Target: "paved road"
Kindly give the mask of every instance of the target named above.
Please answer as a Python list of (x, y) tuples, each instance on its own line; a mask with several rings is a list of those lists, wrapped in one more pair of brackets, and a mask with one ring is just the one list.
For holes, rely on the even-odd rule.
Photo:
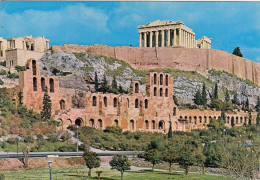
[[(48, 157), (71, 157), (82, 156), (83, 154), (83, 152), (79, 151), (81, 152), (30, 152), (29, 154), (29, 158), (33, 158)], [(101, 151), (103, 152), (98, 152), (96, 153), (100, 156), (113, 156), (117, 154), (120, 154), (130, 156), (136, 155), (142, 152), (126, 151)], [(0, 152), (0, 159), (17, 158), (24, 158), (24, 156), (22, 152), (19, 152), (18, 154), (15, 152)]]

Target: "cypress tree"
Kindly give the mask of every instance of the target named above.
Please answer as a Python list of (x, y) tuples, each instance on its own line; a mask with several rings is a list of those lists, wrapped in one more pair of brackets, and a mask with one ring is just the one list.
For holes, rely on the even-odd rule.
[(252, 116), (250, 111), (248, 114), (248, 125), (251, 126), (252, 122)]
[(201, 104), (205, 106), (207, 105), (207, 99), (206, 86), (204, 82), (203, 85), (201, 99)]
[(258, 111), (256, 119), (256, 125), (258, 125), (259, 127), (260, 123), (260, 113)]
[[(173, 136), (172, 127), (172, 123), (170, 119), (169, 125), (170, 125), (169, 128), (168, 134), (168, 138), (172, 138)], [(170, 114), (169, 117), (170, 118)]]
[(117, 82), (115, 76), (113, 76), (112, 87), (112, 88), (117, 89)]
[(230, 100), (230, 96), (228, 90), (226, 90), (225, 97), (225, 102), (231, 101)]
[(201, 101), (201, 94), (199, 90), (198, 89), (193, 100), (196, 105), (201, 105), (202, 104)]
[(225, 111), (222, 111), (221, 114), (221, 121), (225, 123), (226, 123), (226, 118)]
[(215, 83), (213, 94), (213, 99), (218, 99), (218, 85), (219, 84)]
[(255, 108), (257, 112), (260, 112), (260, 97), (257, 97), (257, 101), (255, 107)]
[(43, 104), (42, 110), (41, 113), (41, 118), (46, 121), (51, 118), (51, 112), (52, 106), (50, 96), (48, 94), (48, 90), (47, 85), (44, 90), (44, 95), (42, 104)]
[(245, 103), (245, 108), (247, 108), (248, 110), (249, 106), (249, 100), (248, 97)]
[(103, 93), (107, 93), (109, 90), (108, 83), (106, 79), (106, 75), (104, 73), (101, 85), (101, 90)]
[(95, 90), (98, 91), (98, 79), (97, 72), (95, 72)]

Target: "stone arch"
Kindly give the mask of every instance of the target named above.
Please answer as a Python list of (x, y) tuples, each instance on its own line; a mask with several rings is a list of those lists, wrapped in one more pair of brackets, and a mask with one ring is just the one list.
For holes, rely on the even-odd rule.
[(36, 60), (32, 60), (32, 67), (33, 75), (36, 75)]
[(72, 125), (72, 120), (71, 119), (67, 119), (69, 125)]
[(209, 117), (209, 123), (213, 122), (212, 121), (212, 117), (210, 115)]
[(240, 123), (238, 122), (239, 118), (237, 116), (236, 119), (236, 124)]
[(139, 108), (139, 100), (137, 99), (135, 99), (135, 108)]
[(135, 124), (134, 120), (130, 120), (130, 127), (129, 127), (131, 131), (134, 131), (135, 129)]
[(79, 126), (83, 126), (83, 120), (81, 118), (77, 118), (75, 121), (75, 125)]
[(204, 116), (204, 123), (207, 124), (207, 116)]
[(97, 98), (98, 97), (94, 96), (92, 98), (92, 106), (97, 106)]
[(89, 126), (91, 127), (95, 127), (95, 123), (94, 119), (90, 119), (89, 122)]
[(114, 96), (113, 102), (113, 106), (116, 107), (118, 106), (118, 99), (115, 97)]
[(33, 90), (36, 91), (37, 91), (37, 78), (35, 76), (33, 79)]
[(160, 74), (160, 85), (163, 85), (163, 74)]
[(117, 126), (119, 125), (119, 123), (117, 119), (114, 120), (114, 125)]
[(145, 120), (145, 129), (147, 129), (148, 131), (149, 127), (149, 121), (147, 120)]
[(184, 118), (187, 122), (187, 116), (186, 116)]
[(49, 82), (50, 86), (50, 92), (54, 92), (54, 81), (51, 77)]
[(103, 123), (102, 119), (98, 119), (97, 126), (98, 128), (102, 129), (103, 127)]
[(241, 115), (240, 120), (241, 125), (243, 123), (243, 119)]
[(129, 99), (127, 97), (127, 106), (129, 109)]
[(139, 83), (136, 82), (135, 85), (135, 93), (139, 93)]
[(160, 88), (160, 97), (164, 96), (163, 95), (163, 90), (164, 89)]
[(198, 117), (194, 116), (194, 124), (197, 124), (197, 118)]
[(230, 122), (230, 117), (228, 115), (227, 120), (228, 125)]
[(176, 107), (174, 107), (173, 110), (173, 116), (176, 116)]
[(158, 127), (160, 129), (165, 129), (165, 123), (162, 119), (160, 122), (159, 120)]
[(157, 96), (157, 89), (158, 88), (154, 87), (154, 96)]
[(168, 74), (166, 74), (165, 79), (165, 83), (167, 87), (168, 85)]
[(184, 118), (181, 116), (178, 118), (181, 120)]
[(154, 85), (156, 85), (157, 79), (157, 75), (158, 74), (154, 73)]
[(190, 115), (189, 119), (189, 122), (192, 123), (192, 117)]
[(155, 120), (152, 120), (152, 128), (153, 130), (156, 129), (156, 124)]
[(203, 117), (199, 116), (199, 123), (202, 123), (202, 118)]
[(63, 128), (64, 124), (62, 119), (60, 118), (57, 120), (60, 122), (60, 126), (63, 131)]
[(63, 99), (59, 101), (61, 102), (59, 103), (60, 105), (60, 110), (64, 110), (65, 108), (65, 101)]
[(145, 99), (145, 109), (149, 108), (148, 107), (148, 101), (149, 100)]
[(103, 99), (104, 105), (104, 107), (107, 107), (107, 99), (106, 95)]
[(168, 97), (168, 88), (166, 88), (165, 91), (165, 97)]
[(46, 84), (45, 86), (45, 78), (43, 77), (41, 77), (41, 88), (43, 93), (45, 89)]

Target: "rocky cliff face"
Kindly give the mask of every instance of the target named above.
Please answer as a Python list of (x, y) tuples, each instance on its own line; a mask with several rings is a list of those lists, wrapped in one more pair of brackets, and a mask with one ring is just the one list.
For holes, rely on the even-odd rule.
[(144, 70), (137, 70), (133, 68), (127, 63), (124, 61), (109, 57), (93, 55), (86, 53), (73, 53), (66, 51), (60, 51), (54, 52), (48, 51), (42, 58), (40, 61), (41, 70), (42, 74), (52, 75), (56, 74), (60, 80), (60, 87), (78, 89), (86, 91), (93, 90), (93, 81), (95, 77), (95, 72), (97, 72), (99, 82), (101, 82), (104, 74), (106, 75), (109, 83), (111, 84), (114, 75), (115, 76), (118, 84), (122, 85), (125, 90), (129, 90), (131, 81), (140, 81), (142, 92), (145, 92), (145, 74), (151, 71), (161, 71), (170, 73), (174, 78), (174, 93), (181, 103), (192, 103), (192, 100), (197, 90), (202, 88), (203, 81), (206, 83), (207, 91), (211, 92), (215, 83), (218, 82), (219, 90), (219, 97), (224, 98), (225, 91), (228, 90), (232, 97), (235, 91), (237, 92), (240, 100), (245, 101), (248, 96), (250, 104), (255, 104), (257, 96), (260, 94), (260, 87), (254, 84), (250, 81), (246, 81), (228, 73), (212, 70), (210, 70), (203, 74), (192, 71), (185, 71), (167, 68), (162, 69)]

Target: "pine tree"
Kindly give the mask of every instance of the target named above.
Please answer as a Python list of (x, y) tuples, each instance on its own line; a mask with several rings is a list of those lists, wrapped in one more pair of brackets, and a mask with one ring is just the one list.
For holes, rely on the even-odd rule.
[(108, 83), (106, 77), (106, 76), (104, 73), (101, 85), (101, 92), (106, 93), (110, 90), (109, 89)]
[(213, 94), (213, 99), (218, 99), (218, 84), (216, 83), (214, 87)]
[(117, 89), (117, 82), (115, 76), (113, 76), (112, 87), (112, 88)]
[(41, 113), (41, 118), (46, 121), (51, 118), (51, 112), (52, 106), (50, 96), (48, 94), (48, 90), (47, 85), (44, 90), (44, 95), (42, 104), (43, 104), (42, 110)]
[(249, 109), (249, 99), (247, 97), (245, 104), (245, 108)]
[(201, 104), (205, 106), (207, 105), (207, 99), (206, 86), (204, 82), (203, 85), (201, 99)]
[(257, 101), (255, 107), (255, 108), (257, 112), (260, 112), (260, 97), (257, 97)]
[(236, 47), (233, 51), (233, 53), (231, 53), (240, 57), (243, 57), (243, 54), (241, 52), (240, 47)]
[(98, 79), (97, 72), (95, 72), (95, 90), (98, 91)]
[(225, 97), (225, 102), (229, 102), (230, 100), (230, 96), (228, 90), (226, 90)]
[(196, 105), (201, 105), (202, 104), (201, 101), (201, 94), (199, 90), (198, 89), (193, 100)]

